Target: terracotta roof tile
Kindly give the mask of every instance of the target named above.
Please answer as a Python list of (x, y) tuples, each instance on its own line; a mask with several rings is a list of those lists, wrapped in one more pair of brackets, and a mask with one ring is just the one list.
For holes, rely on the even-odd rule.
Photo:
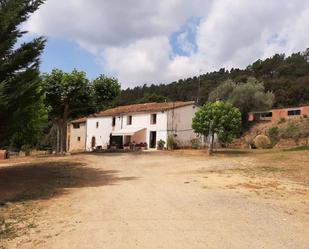
[(163, 111), (167, 110), (186, 106), (195, 104), (195, 102), (194, 101), (184, 102), (176, 101), (178, 102), (173, 102), (153, 103), (137, 104), (131, 105), (121, 106), (103, 111), (93, 115), (95, 117), (113, 116), (121, 114), (131, 113), (144, 112)]
[(72, 120), (71, 123), (85, 123), (87, 119), (87, 117), (83, 117), (75, 120)]

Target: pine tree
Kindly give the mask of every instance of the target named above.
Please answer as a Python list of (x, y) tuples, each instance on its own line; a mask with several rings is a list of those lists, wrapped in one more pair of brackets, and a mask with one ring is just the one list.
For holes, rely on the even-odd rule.
[(8, 146), (10, 143), (19, 148), (24, 144), (34, 144), (40, 130), (40, 126), (45, 116), (43, 102), (44, 94), (40, 78), (39, 65), (40, 61), (39, 58), (44, 48), (45, 39), (40, 37), (28, 42), (23, 43), (17, 47), (17, 43), (27, 31), (21, 31), (21, 24), (27, 20), (30, 14), (37, 10), (44, 0), (0, 0), (0, 146)]

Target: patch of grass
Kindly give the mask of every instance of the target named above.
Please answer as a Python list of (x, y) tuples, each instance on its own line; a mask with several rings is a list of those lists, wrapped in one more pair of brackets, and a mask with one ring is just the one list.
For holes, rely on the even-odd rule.
[(0, 217), (0, 240), (9, 239), (15, 238), (17, 236), (13, 227), (10, 223), (6, 222), (4, 218), (2, 217)]
[(277, 173), (287, 171), (288, 169), (281, 168), (277, 167), (265, 166), (259, 166), (261, 167), (247, 168), (239, 168), (223, 170), (222, 174), (223, 173), (237, 173), (247, 175), (251, 175), (269, 173)]
[(293, 148), (288, 149), (284, 149), (284, 151), (300, 151), (309, 150), (309, 146), (305, 145), (304, 146), (300, 146)]
[(261, 167), (254, 168), (257, 170), (263, 172), (282, 172), (288, 170), (286, 169), (275, 167), (267, 166), (263, 166)]
[(28, 223), (28, 228), (32, 229), (33, 228), (37, 228), (37, 225), (36, 224), (30, 223), (29, 225)]

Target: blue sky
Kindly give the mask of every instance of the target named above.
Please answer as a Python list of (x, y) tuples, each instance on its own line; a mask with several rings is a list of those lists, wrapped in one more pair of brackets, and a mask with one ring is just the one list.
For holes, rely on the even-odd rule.
[(45, 52), (42, 57), (42, 71), (49, 71), (54, 67), (69, 71), (75, 68), (85, 71), (90, 79), (102, 74), (116, 76), (122, 84), (123, 88), (144, 84), (153, 84), (168, 83), (183, 78), (195, 76), (200, 72), (204, 73), (223, 68), (229, 69), (238, 67), (242, 68), (258, 59), (263, 59), (278, 53), (290, 54), (294, 52), (304, 51), (309, 45), (309, 0), (262, 0), (258, 1), (238, 0), (142, 0), (126, 1), (108, 0), (93, 0), (89, 1), (79, 0), (49, 0), (44, 3), (40, 9), (32, 15), (30, 19), (25, 25), (31, 36), (46, 36), (48, 40)]
[[(60, 38), (47, 37), (47, 41), (46, 46), (41, 58), (41, 71), (45, 73), (50, 73), (55, 68), (61, 69), (65, 71), (71, 71), (74, 69), (85, 71), (90, 79), (93, 79), (97, 77), (101, 74), (112, 74), (110, 70), (105, 70), (103, 65), (96, 56), (80, 46), (78, 43)], [(171, 34), (169, 38), (171, 47), (170, 56), (172, 58), (176, 56), (189, 56), (193, 53), (197, 52), (196, 37), (196, 32), (200, 21), (200, 17), (192, 17), (183, 25), (181, 26), (179, 30)], [(28, 40), (35, 37), (32, 35), (27, 38)], [(183, 40), (178, 38), (183, 37)]]
[(58, 68), (67, 71), (71, 71), (74, 69), (85, 71), (90, 79), (93, 79), (99, 75), (104, 73), (104, 70), (95, 56), (86, 50), (81, 48), (77, 43), (67, 41), (63, 39), (59, 38), (53, 38), (49, 37), (47, 41), (45, 49), (41, 59), (42, 62), (41, 67), (41, 72), (51, 72), (53, 68)]

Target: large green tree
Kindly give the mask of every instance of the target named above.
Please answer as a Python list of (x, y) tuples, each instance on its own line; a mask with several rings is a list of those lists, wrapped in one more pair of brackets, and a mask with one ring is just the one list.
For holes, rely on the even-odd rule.
[(50, 74), (44, 74), (43, 77), (44, 88), (46, 92), (46, 105), (50, 108), (49, 117), (57, 131), (57, 147), (56, 151), (62, 153), (66, 151), (67, 122), (72, 119), (98, 111), (98, 107), (102, 108), (108, 103), (106, 102), (112, 100), (120, 93), (120, 85), (117, 79), (100, 76), (92, 82), (88, 80), (84, 72), (75, 70), (69, 73), (64, 72), (58, 69), (54, 69)]
[(236, 83), (232, 80), (228, 80), (223, 83), (216, 88), (213, 92), (211, 92), (208, 100), (212, 102), (219, 100), (228, 101), (236, 107), (240, 109), (242, 116), (243, 122), (247, 121), (248, 112), (253, 111), (265, 110), (269, 109), (273, 106), (274, 100), (274, 94), (271, 92), (265, 90), (263, 83), (258, 81), (255, 77), (249, 77), (245, 83)]
[(21, 38), (26, 32), (21, 29), (21, 24), (27, 20), (30, 14), (37, 10), (43, 2), (42, 0), (1, 0), (0, 3), (0, 146), (7, 146), (10, 144), (18, 149), (24, 144), (34, 145), (40, 133), (42, 125), (46, 116), (44, 110), (43, 99), (44, 101), (44, 94), (39, 75), (39, 58), (44, 48), (45, 39), (41, 37), (35, 39), (29, 42), (25, 42), (18, 45)]
[(238, 108), (227, 102), (219, 101), (214, 102), (210, 102), (201, 107), (196, 113), (192, 123), (192, 127), (195, 132), (204, 136), (210, 138), (209, 149), (209, 154), (211, 154), (213, 149), (213, 144), (215, 133), (221, 142), (225, 144), (230, 143), (235, 136), (239, 133), (241, 124), (241, 114)]
[(61, 153), (66, 151), (66, 140), (67, 122), (72, 118), (88, 113), (89, 111), (92, 99), (91, 87), (85, 73), (74, 70), (69, 74), (55, 68), (50, 74), (44, 74), (43, 77), (44, 88), (46, 92), (46, 104), (49, 108), (49, 117), (57, 130), (57, 146), (56, 151)]
[(94, 92), (94, 99), (96, 106), (96, 111), (100, 111), (120, 94), (121, 88), (117, 78), (111, 78), (104, 75), (101, 75), (94, 80), (93, 80), (92, 84)]

